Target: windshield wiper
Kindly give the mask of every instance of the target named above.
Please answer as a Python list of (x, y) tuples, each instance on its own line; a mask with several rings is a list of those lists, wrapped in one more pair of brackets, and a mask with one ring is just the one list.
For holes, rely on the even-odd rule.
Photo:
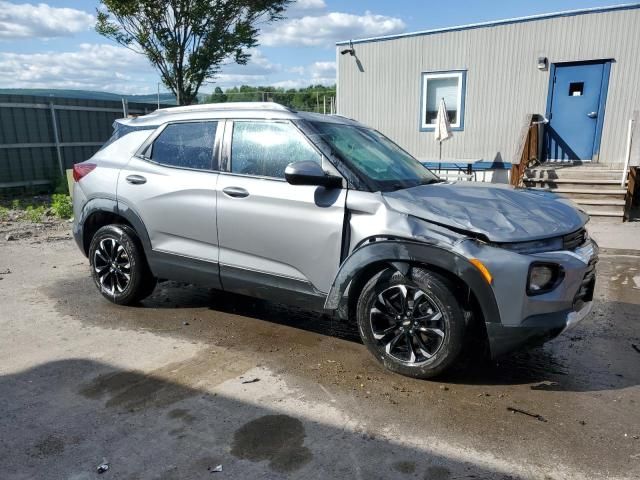
[(430, 179), (426, 181), (421, 182), (420, 184), (423, 185), (428, 185), (436, 183), (443, 183), (444, 181), (444, 180), (437, 178), (433, 179)]

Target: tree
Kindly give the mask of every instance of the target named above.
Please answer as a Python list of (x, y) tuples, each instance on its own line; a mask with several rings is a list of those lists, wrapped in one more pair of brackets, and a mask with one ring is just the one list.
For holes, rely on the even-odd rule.
[(224, 63), (231, 62), (246, 64), (250, 57), (247, 49), (257, 46), (258, 26), (282, 19), (284, 11), (291, 0), (100, 0), (102, 8), (98, 8), (96, 28), (97, 32), (132, 50), (145, 55), (160, 73), (163, 82), (175, 95), (179, 105), (189, 104), (195, 101), (199, 89), (204, 82), (215, 77)]
[(213, 103), (223, 103), (227, 101), (227, 97), (219, 86), (218, 85), (215, 89), (214, 93), (208, 98), (208, 102)]

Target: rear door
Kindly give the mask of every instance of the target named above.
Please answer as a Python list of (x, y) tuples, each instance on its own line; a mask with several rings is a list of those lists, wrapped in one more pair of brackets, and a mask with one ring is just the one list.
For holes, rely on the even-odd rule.
[[(292, 122), (286, 121), (239, 120), (226, 123), (223, 168), (218, 181), (218, 229), (220, 252), (220, 269), (223, 287), (261, 297), (276, 298), (266, 290), (269, 286), (306, 293), (327, 292), (339, 267), (345, 211), (346, 189), (330, 189), (314, 186), (291, 185), (284, 180), (284, 170), (289, 163), (310, 160), (323, 164), (324, 159)], [(324, 163), (325, 170), (333, 168)]]
[[(216, 225), (216, 186), (218, 179), (217, 164), (215, 160), (216, 137), (222, 131), (217, 121), (198, 121), (170, 123), (157, 133), (141, 155), (134, 156), (120, 174), (118, 184), (118, 202), (135, 211), (143, 222), (148, 232), (153, 252), (218, 264), (218, 239)], [(212, 279), (212, 284), (219, 283), (219, 278)]]

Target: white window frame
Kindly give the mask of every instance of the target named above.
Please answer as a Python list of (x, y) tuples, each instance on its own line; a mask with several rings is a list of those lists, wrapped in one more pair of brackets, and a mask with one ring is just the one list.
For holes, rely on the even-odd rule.
[(420, 131), (435, 131), (435, 123), (425, 123), (426, 115), (427, 92), (429, 80), (447, 78), (458, 78), (458, 83), (457, 100), (458, 108), (457, 123), (451, 123), (452, 130), (463, 130), (464, 124), (464, 106), (466, 83), (466, 71), (460, 70), (452, 70), (454, 71), (434, 72), (422, 72), (421, 77), (421, 90), (420, 121)]

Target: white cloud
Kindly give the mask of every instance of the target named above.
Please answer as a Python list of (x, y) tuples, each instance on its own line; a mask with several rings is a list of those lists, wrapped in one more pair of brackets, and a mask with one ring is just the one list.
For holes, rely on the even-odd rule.
[(148, 63), (145, 57), (122, 47), (105, 44), (79, 44), (79, 50), (72, 52), (48, 52), (28, 54), (0, 53), (0, 88), (48, 88), (77, 89), (129, 93), (145, 93), (154, 91), (158, 76)]
[(319, 13), (326, 9), (326, 3), (322, 0), (298, 0), (289, 5), (289, 6), (284, 13), (285, 18), (296, 18), (302, 16)]
[(406, 26), (404, 22), (398, 18), (374, 14), (368, 11), (363, 15), (357, 15), (337, 12), (333, 12), (318, 16), (306, 16), (299, 18), (294, 18), (270, 25), (262, 34), (260, 38), (262, 45), (269, 46), (322, 46), (331, 47), (338, 41), (353, 38), (360, 38), (399, 33), (403, 32)]
[(25, 38), (49, 38), (65, 36), (69, 36), (74, 33), (86, 30), (92, 27), (95, 21), (94, 16), (86, 12), (70, 8), (55, 8), (43, 3), (35, 5), (26, 3), (22, 4), (16, 4), (0, 0), (0, 39)]
[(335, 80), (336, 70), (336, 62), (330, 61), (326, 61), (324, 62), (315, 62), (307, 68), (314, 77), (333, 77)]
[(326, 4), (324, 0), (298, 0), (289, 8), (297, 8), (303, 10), (315, 9), (319, 9), (326, 8)]
[(286, 88), (297, 88), (320, 84), (328, 86), (336, 84), (336, 62), (330, 61), (318, 61), (306, 66), (296, 66), (288, 68), (286, 72), (298, 74), (300, 78), (286, 80), (274, 83), (275, 86), (280, 86)]
[(222, 67), (222, 74), (260, 75), (266, 75), (280, 72), (282, 68), (281, 64), (272, 63), (259, 49), (249, 49), (248, 52), (251, 56), (251, 57), (246, 65), (241, 65), (234, 63), (230, 63)]
[[(106, 44), (80, 44), (77, 51), (61, 52), (48, 52), (23, 54), (0, 52), (0, 88), (44, 88), (77, 89), (116, 92), (121, 93), (153, 93), (160, 76), (143, 56), (123, 47)], [(210, 83), (203, 85), (203, 91), (216, 86), (226, 87), (242, 85), (268, 85), (272, 83), (271, 76), (283, 71), (281, 64), (273, 63), (257, 49), (251, 49), (252, 57), (247, 65), (230, 64), (222, 68), (222, 72)]]
[(284, 70), (281, 64), (273, 63), (258, 49), (250, 49), (251, 58), (246, 65), (240, 65), (233, 63), (223, 66), (220, 73), (212, 80), (206, 83), (210, 86), (219, 86), (223, 88), (227, 87), (243, 85), (265, 85), (269, 84), (269, 76), (275, 74), (279, 73)]

